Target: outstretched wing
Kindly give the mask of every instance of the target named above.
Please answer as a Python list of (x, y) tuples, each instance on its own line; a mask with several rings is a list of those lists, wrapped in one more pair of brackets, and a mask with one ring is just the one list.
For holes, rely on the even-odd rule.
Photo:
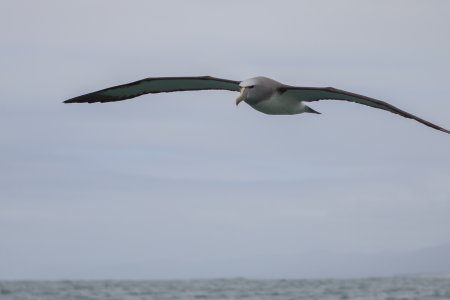
[(226, 90), (240, 92), (239, 81), (235, 81), (207, 76), (200, 77), (162, 77), (148, 78), (130, 83), (116, 86), (104, 89), (69, 99), (63, 102), (66, 103), (85, 103), (106, 102), (119, 101), (129, 99), (150, 93), (157, 93), (183, 91), (208, 90)]
[(323, 100), (341, 100), (353, 102), (384, 110), (403, 116), (403, 117), (415, 120), (427, 126), (444, 132), (450, 134), (450, 131), (443, 128), (432, 123), (400, 109), (390, 104), (383, 101), (361, 95), (330, 87), (321, 88), (313, 87), (296, 87), (286, 86), (278, 89), (278, 92), (286, 96), (293, 97), (302, 101), (309, 102)]

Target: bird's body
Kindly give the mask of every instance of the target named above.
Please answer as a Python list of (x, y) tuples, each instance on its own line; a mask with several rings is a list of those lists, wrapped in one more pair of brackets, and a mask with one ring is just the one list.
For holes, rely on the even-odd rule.
[(265, 114), (272, 115), (288, 115), (299, 114), (305, 112), (306, 105), (301, 101), (297, 101), (299, 100), (289, 97), (281, 97), (281, 94), (275, 93), (268, 98), (254, 103), (249, 103), (247, 102), (250, 106), (256, 110)]
[[(256, 77), (244, 81), (240, 83), (241, 89), (249, 89), (249, 91), (246, 95), (246, 99), (243, 100), (254, 109), (260, 112), (271, 115), (288, 115), (297, 114), (305, 112), (305, 106), (303, 102), (291, 97), (283, 97), (279, 91), (277, 90), (285, 85), (274, 80), (264, 77)], [(265, 88), (254, 89), (258, 85)]]
[(148, 78), (127, 84), (116, 86), (80, 96), (64, 101), (66, 103), (86, 103), (119, 101), (133, 98), (150, 93), (174, 92), (179, 91), (216, 90), (227, 90), (241, 93), (236, 100), (236, 106), (241, 102), (245, 102), (257, 111), (271, 115), (288, 115), (304, 113), (319, 113), (308, 106), (304, 103), (322, 100), (342, 100), (357, 103), (391, 112), (417, 121), (431, 128), (450, 134), (450, 131), (400, 109), (383, 101), (353, 93), (329, 87), (320, 88), (316, 87), (299, 87), (286, 85), (266, 77), (257, 77), (241, 81), (236, 81), (206, 76), (200, 77), (168, 77)]

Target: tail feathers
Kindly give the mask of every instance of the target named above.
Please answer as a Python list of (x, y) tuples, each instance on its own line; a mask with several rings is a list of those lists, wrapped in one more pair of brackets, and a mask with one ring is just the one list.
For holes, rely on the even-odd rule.
[(320, 112), (316, 111), (311, 108), (307, 106), (305, 106), (305, 112), (310, 113), (321, 114)]

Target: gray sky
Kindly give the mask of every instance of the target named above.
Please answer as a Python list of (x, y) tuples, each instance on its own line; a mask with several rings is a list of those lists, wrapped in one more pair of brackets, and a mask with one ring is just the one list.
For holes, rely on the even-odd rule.
[[(149, 95), (129, 101), (99, 105), (62, 105), (63, 100), (95, 90), (152, 76), (208, 75), (237, 80), (262, 75), (293, 85), (336, 87), (384, 100), (444, 127), (450, 128), (450, 2), (446, 1), (194, 1), (3, 1), (0, 5), (0, 80), (2, 89), (0, 107), (0, 278), (98, 278), (111, 277), (160, 278), (240, 276), (317, 276), (314, 264), (329, 259), (326, 253), (371, 255), (409, 252), (450, 243), (450, 136), (390, 113), (350, 103), (327, 101), (310, 104), (323, 115), (266, 116), (245, 105), (234, 106), (235, 93), (219, 91)], [(299, 274), (272, 269), (286, 261), (303, 270)], [(265, 261), (267, 265), (229, 264), (250, 258)], [(131, 266), (141, 266), (139, 273), (121, 272)], [(308, 269), (300, 257), (308, 257)]]

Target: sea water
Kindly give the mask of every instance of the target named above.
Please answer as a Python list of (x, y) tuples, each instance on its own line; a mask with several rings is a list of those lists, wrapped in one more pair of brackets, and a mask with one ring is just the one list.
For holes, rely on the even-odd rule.
[(323, 300), (346, 299), (371, 300), (407, 300), (450, 299), (450, 278), (407, 278), (396, 277), (392, 278), (305, 280), (260, 280), (238, 279), (195, 280), (139, 281), (118, 281), (114, 280), (100, 281), (0, 281), (0, 300), (70, 300), (74, 299), (99, 300), (170, 300), (213, 299), (282, 300), (319, 299)]

